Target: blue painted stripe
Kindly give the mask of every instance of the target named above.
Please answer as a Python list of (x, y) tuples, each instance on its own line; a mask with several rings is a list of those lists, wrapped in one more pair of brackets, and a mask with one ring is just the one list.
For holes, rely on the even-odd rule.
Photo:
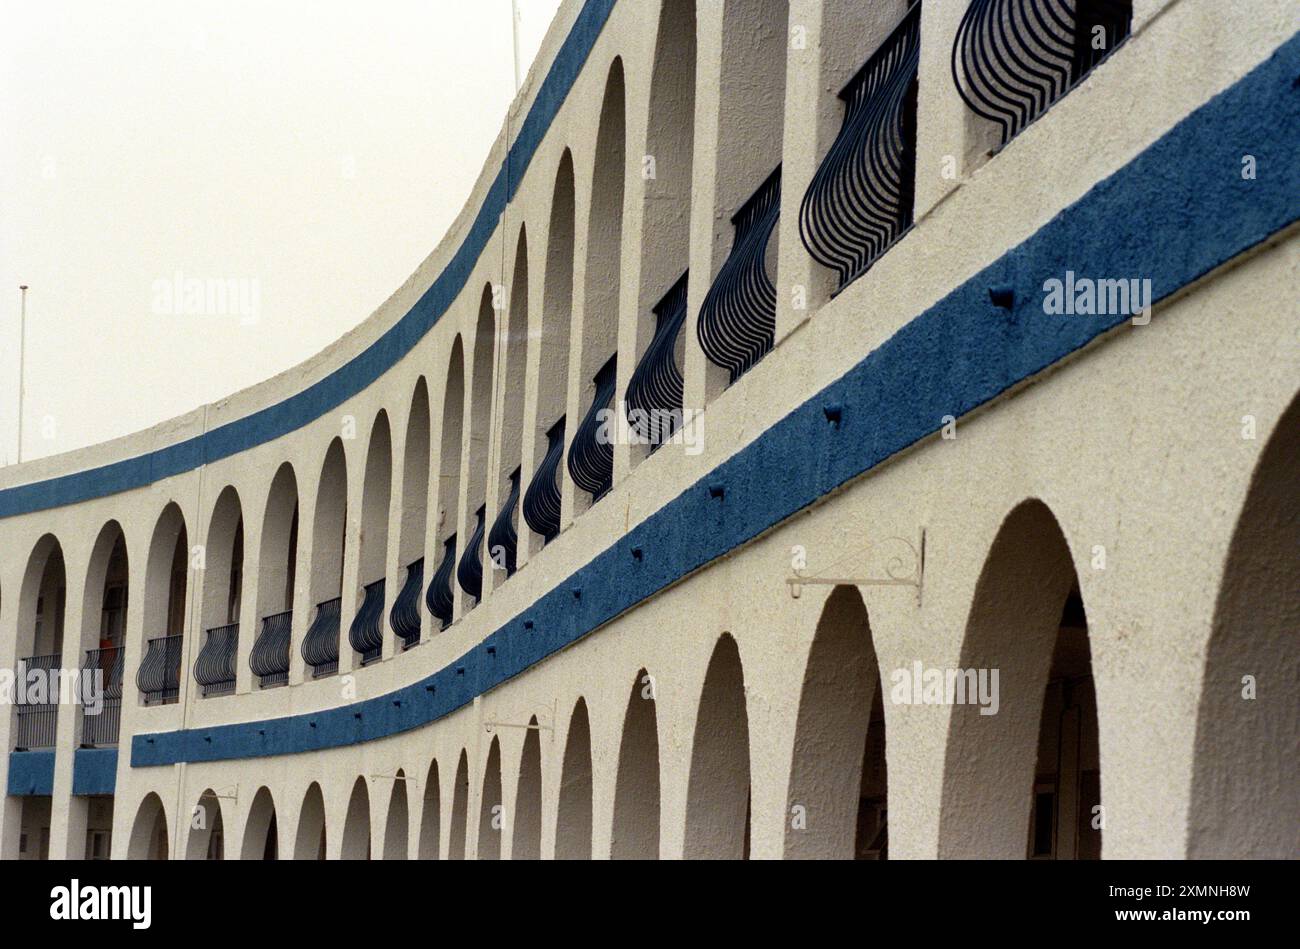
[(148, 485), (274, 440), (307, 425), (364, 390), (404, 357), (444, 314), (463, 289), (525, 171), (583, 67), (617, 0), (587, 0), (560, 48), (461, 245), (425, 293), (407, 313), (360, 354), (319, 381), (280, 402), (195, 437), (143, 455), (80, 472), (0, 490), (0, 517), (9, 517), (81, 502)]
[(53, 794), (55, 754), (53, 750), (35, 750), (33, 751), (14, 751), (9, 754), (7, 794), (13, 796), (48, 796)]
[[(1300, 219), (1300, 95), (1300, 37), (1298, 33), (1244, 79), (1191, 114), (1120, 171), (1098, 184), (1025, 241), (921, 314), (837, 381), (795, 410), (459, 659), (416, 684), (377, 698), (315, 713), (217, 727), (138, 735), (132, 741), (132, 765), (143, 766), (305, 752), (386, 737), (437, 720), (514, 676), (936, 431), (943, 415), (961, 416), (1050, 366), (1121, 323), (1126, 317), (1046, 316), (1042, 310), (1043, 282), (1070, 269), (1083, 276), (1151, 278), (1154, 299), (1163, 299)], [(988, 296), (991, 287), (1013, 287), (1016, 303), (1011, 311), (994, 308)], [(1241, 175), (1243, 154), (1256, 156), (1259, 177), (1246, 182)], [(840, 406), (840, 425), (829, 424), (824, 407)], [(722, 500), (712, 497), (713, 484), (726, 487)]]
[(80, 748), (75, 751), (72, 794), (80, 796), (99, 795), (110, 795), (115, 792), (118, 752), (117, 748)]

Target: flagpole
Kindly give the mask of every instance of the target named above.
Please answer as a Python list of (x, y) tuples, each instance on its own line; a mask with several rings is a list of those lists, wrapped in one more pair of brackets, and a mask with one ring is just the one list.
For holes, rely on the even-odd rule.
[(518, 0), (512, 0), (512, 28), (515, 84), (517, 93), (521, 86), (519, 43), (519, 17)]
[(22, 462), (25, 383), (25, 334), (27, 285), (20, 285), (21, 300), (20, 313), (19, 373), (17, 453), (17, 463)]

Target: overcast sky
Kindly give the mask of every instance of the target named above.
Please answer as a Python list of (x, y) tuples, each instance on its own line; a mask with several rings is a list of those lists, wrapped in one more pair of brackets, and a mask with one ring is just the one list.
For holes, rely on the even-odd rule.
[[(45, 456), (135, 431), (269, 377), (315, 353), (369, 315), (432, 250), (463, 205), (514, 94), (510, 0), (384, 0), (296, 3), (255, 0), (45, 0), (7, 5), (0, 37), (0, 463), (15, 460), (20, 282), (28, 284), (24, 459)], [(521, 73), (526, 73), (559, 0), (519, 0)]]

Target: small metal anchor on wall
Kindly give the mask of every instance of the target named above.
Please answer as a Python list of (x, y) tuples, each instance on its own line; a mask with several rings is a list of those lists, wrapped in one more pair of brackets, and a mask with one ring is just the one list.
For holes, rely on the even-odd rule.
[(880, 546), (890, 545), (896, 550), (884, 563), (885, 576), (868, 577), (830, 576), (826, 573), (852, 557), (854, 562), (859, 562), (871, 555), (873, 548), (869, 546), (854, 555), (847, 555), (832, 563), (826, 570), (811, 575), (800, 569), (794, 569), (794, 575), (786, 579), (792, 598), (800, 598), (803, 586), (838, 585), (867, 586), (907, 586), (915, 588), (918, 607), (921, 602), (925, 557), (926, 531), (922, 527), (917, 544), (897, 536), (886, 539)]

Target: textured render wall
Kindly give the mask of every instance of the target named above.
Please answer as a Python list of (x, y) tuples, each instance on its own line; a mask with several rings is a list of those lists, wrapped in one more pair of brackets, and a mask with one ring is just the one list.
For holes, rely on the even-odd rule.
[[(1287, 33), (1288, 23), (1267, 11), (1227, 11), (1213, 21), (1205, 20), (1194, 4), (1183, 1), (1150, 22), (1149, 33), (1137, 36), (1081, 88), (1054, 107), (1047, 120), (1026, 132), (994, 161), (967, 180), (910, 237), (751, 374), (727, 392), (709, 409), (705, 455), (690, 459), (674, 448), (659, 453), (601, 504), (578, 520), (533, 566), (493, 593), (473, 615), (398, 662), (384, 663), (357, 675), (358, 698), (371, 697), (412, 682), (447, 664), (526, 606), (630, 525), (636, 523), (772, 423), (787, 410), (886, 339), (921, 309), (1040, 226), (1054, 211), (1078, 197), (1096, 178), (1121, 166), (1183, 114), (1241, 74)], [(746, 589), (741, 581), (757, 570), (766, 539), (640, 608), (593, 637), (428, 729), (400, 737), (314, 755), (267, 759), (262, 762), (277, 803), (293, 821), (309, 774), (340, 775), (326, 790), (330, 829), (338, 827), (355, 774), (391, 772), (391, 762), (400, 758), (408, 774), (424, 778), (430, 733), (439, 749), (444, 782), (449, 782), (460, 746), (471, 748), (471, 793), (477, 795), (487, 745), (476, 722), (486, 704), (500, 708), (504, 715), (550, 709), (563, 726), (580, 689), (588, 690), (596, 762), (597, 834), (608, 834), (612, 779), (624, 705), (637, 668), (659, 669), (660, 748), (664, 759), (665, 853), (680, 847), (680, 831), (670, 827), (680, 807), (690, 746), (685, 708), (693, 708), (717, 631), (750, 620), (751, 633), (733, 632), (740, 642), (751, 698), (751, 739), (755, 754), (755, 853), (778, 852), (776, 820), (785, 791), (777, 787), (790, 762), (758, 737), (764, 721), (790, 722), (789, 705), (797, 695), (801, 660), (797, 645), (784, 655), (773, 649), (773, 629), (803, 628), (807, 637), (817, 615), (806, 593), (796, 618), (780, 602), (785, 590)], [(0, 572), (1, 610), (11, 616), (11, 596), (31, 544), (44, 530), (53, 530), (63, 542), (73, 588), (85, 569), (75, 559), (79, 543), (88, 548), (101, 522), (114, 515), (127, 527), (133, 590), (142, 589), (144, 552), (156, 515), (168, 498), (181, 501), (192, 537), (207, 523), (216, 493), (224, 483), (235, 483), (245, 508), (246, 548), (250, 553), (260, 547), (255, 536), (271, 474), (286, 456), (295, 460), (303, 512), (310, 511), (324, 448), (339, 430), (342, 413), (356, 417), (357, 438), (345, 442), (349, 473), (349, 557), (354, 559), (364, 450), (375, 413), (385, 407), (392, 422), (394, 461), (402, 457), (406, 415), (417, 372), (428, 373), (434, 400), (433, 427), (440, 425), (438, 377), (446, 363), (454, 330), (471, 335), (482, 285), (508, 272), (518, 220), (526, 220), (529, 230), (530, 273), (537, 284), (544, 269), (546, 209), (561, 148), (573, 145), (578, 187), (578, 267), (585, 258), (585, 213), (594, 134), (589, 117), (598, 113), (608, 62), (617, 54), (623, 57), (628, 88), (629, 152), (635, 155), (634, 128), (648, 94), (653, 13), (641, 7), (618, 7), (552, 131), (537, 152), (517, 197), (451, 313), (396, 368), (340, 410), (279, 441), (210, 466), (200, 486), (196, 474), (171, 479), (145, 489), (57, 511), (9, 519), (4, 524), (6, 538), (13, 537)], [(983, 444), (997, 459), (986, 468), (957, 466), (947, 476), (959, 484), (980, 484), (981, 492), (954, 504), (951, 483), (916, 494), (901, 494), (877, 512), (881, 524), (899, 521), (898, 511), (912, 511), (892, 532), (911, 537), (918, 522), (937, 525), (940, 517), (965, 504), (980, 514), (976, 522), (952, 530), (953, 537), (971, 536), (967, 571), (978, 572), (981, 542), (987, 545), (1001, 516), (1022, 496), (1075, 492), (1062, 512), (1054, 498), (1046, 498), (1070, 536), (1087, 508), (1111, 505), (1116, 486), (1136, 483), (1112, 475), (1108, 456), (1119, 451), (1111, 440), (1132, 424), (1126, 411), (1116, 419), (1098, 415), (1097, 378), (1066, 386), (1073, 365), (994, 410), (975, 417), (956, 442), (932, 448), (950, 450), (1000, 418), (1007, 429), (992, 429)], [(165, 731), (235, 720), (251, 721), (340, 704), (340, 680), (326, 680), (281, 690), (244, 694), (231, 699), (193, 700), (190, 696), (179, 706), (124, 712), (123, 734)], [(156, 788), (183, 810), (205, 786), (227, 784), (240, 769), (232, 763), (182, 765), (180, 769), (131, 768), (124, 753), (119, 766), (117, 826), (123, 839), (145, 789)], [(1125, 71), (1140, 70), (1145, 78), (1144, 49), (1207, 42), (1214, 35), (1222, 51), (1193, 76), (1179, 74), (1178, 85), (1159, 96), (1137, 95), (1144, 85), (1132, 82)], [(927, 799), (914, 802), (900, 796), (891, 803), (891, 824), (899, 828), (900, 854), (934, 852), (938, 785), (932, 775), (913, 793)], [(1104, 796), (1129, 793), (1141, 813), (1144, 800), (1157, 802), (1149, 810), (1157, 819), (1154, 840), (1174, 853), (1181, 847), (1177, 801), (1171, 812), (1165, 793), (1145, 799), (1140, 767), (1135, 776), (1103, 758)], [(1202, 350), (1224, 378), (1222, 398), (1230, 402), (1240, 399), (1241, 388), (1227, 368), (1262, 385), (1258, 363), (1273, 350), (1262, 348), (1249, 359), (1240, 339), (1219, 339), (1219, 348)], [(902, 477), (918, 490), (927, 472), (914, 470), (923, 450), (881, 470), (825, 506), (843, 511), (845, 499), (856, 498), (859, 505), (840, 518), (857, 523), (869, 497), (884, 492), (892, 472), (909, 471)], [(895, 755), (925, 755), (914, 766), (922, 777), (942, 759), (942, 725), (929, 720), (913, 739), (894, 740), (896, 724), (891, 721), (891, 775), (896, 773)], [(1031, 445), (1016, 430), (1028, 425), (1030, 400), (1039, 390), (1069, 390), (1053, 408), (1065, 415), (1045, 413), (1038, 422), (1041, 442)], [(1154, 609), (1170, 609), (1169, 577), (1179, 578), (1178, 608), (1190, 607), (1183, 594), (1186, 568), (1163, 571), (1143, 591)], [(1183, 409), (1152, 424), (1147, 436), (1153, 456), (1170, 450), (1167, 429), (1188, 424)], [(810, 548), (851, 552), (859, 541), (845, 526), (833, 527)], [(554, 812), (555, 764), (563, 746), (543, 746), (545, 807)], [(1129, 369), (1154, 377), (1169, 376), (1167, 352), (1155, 348)], [(1283, 366), (1272, 387), (1261, 389), (1259, 401), (1277, 413), (1287, 397), (1284, 381), (1295, 376)], [(1081, 486), (1078, 465), (1062, 466), (1063, 459), (1093, 451), (1100, 482)], [(506, 796), (512, 795), (510, 769), (517, 766), (520, 735), (502, 732)], [(141, 637), (137, 600), (128, 634), (127, 674), (138, 665)], [(1114, 113), (1096, 103), (1126, 94), (1133, 96), (1126, 104), (1123, 135), (1114, 134)], [(1091, 406), (1090, 420), (1099, 428), (1073, 431), (1061, 421), (1081, 405)], [(1248, 294), (1295, 276), (1284, 269), (1271, 269), (1246, 286)], [(1243, 477), (1250, 460), (1238, 458), (1230, 471), (1222, 471), (1223, 459), (1215, 460), (1217, 485)], [(309, 610), (300, 583), (295, 608), (295, 646), (305, 629)], [(621, 662), (615, 644), (625, 637), (639, 642), (633, 651), (661, 648), (664, 654), (638, 654)], [(926, 103), (953, 98), (950, 83), (926, 90), (923, 73), (923, 129)], [(960, 624), (951, 620), (969, 600), (969, 591), (951, 597), (946, 624), (954, 636)], [(1174, 481), (1163, 517), (1179, 522), (1172, 514), (1189, 485)], [(1004, 458), (1016, 458), (1017, 475), (1041, 455), (1035, 478), (1017, 483)], [(1109, 342), (1080, 361), (1092, 373), (1110, 347), (1120, 350), (1120, 342)], [(254, 618), (248, 605), (257, 601), (246, 586), (243, 642), (250, 641)], [(192, 691), (188, 672), (200, 640), (195, 629), (188, 632), (186, 690)], [(299, 545), (300, 568), (311, 547), (309, 518), (304, 518)], [(919, 179), (925, 182), (943, 143), (921, 157)], [(732, 623), (727, 603), (747, 603), (755, 614)], [(1207, 608), (1187, 610), (1189, 637), (1210, 613)], [(1134, 383), (1115, 371), (1108, 391), (1123, 395)], [(1211, 556), (1196, 578), (1213, 590), (1213, 564), (1222, 562)], [(1124, 852), (1124, 830), (1107, 837), (1107, 855)], [(1136, 701), (1125, 688), (1114, 691), (1112, 708), (1125, 708)], [(1186, 386), (1206, 383), (1203, 374), (1173, 373)], [(926, 36), (927, 49), (948, 50), (950, 38)], [(390, 591), (401, 579), (392, 554), (388, 558)], [(592, 668), (612, 670), (607, 685), (592, 682)], [(1169, 718), (1174, 710), (1142, 708), (1134, 714)], [(1128, 846), (1138, 849), (1144, 835), (1131, 823)], [(387, 807), (388, 795), (372, 789), (372, 808)], [(802, 189), (790, 188), (786, 200), (786, 220)], [(419, 273), (397, 297), (418, 295)], [(1146, 337), (1136, 330), (1122, 344), (1132, 350)], [(539, 454), (536, 446), (525, 446), (525, 472)], [(782, 570), (788, 563), (788, 543), (777, 546)], [(772, 708), (759, 707), (754, 695), (771, 695)], [(1218, 404), (1213, 410), (1230, 418), (1237, 409)], [(1173, 773), (1188, 766), (1171, 752)], [(1099, 679), (1104, 665), (1100, 650), (1093, 657)], [(1224, 29), (1223, 17), (1237, 17), (1236, 29)], [(302, 681), (301, 661), (295, 658), (294, 682)], [(377, 834), (384, 824), (383, 814), (371, 816)], [(246, 576), (256, 576), (255, 560), (246, 561)], [(1189, 299), (1216, 291), (1217, 280)], [(438, 550), (426, 550), (426, 563), (436, 563)], [(873, 627), (879, 635), (877, 608), (871, 602)], [(1099, 696), (1103, 718), (1107, 715), (1107, 692)], [(452, 795), (444, 789), (443, 806), (449, 813)], [(1139, 515), (1132, 513), (1123, 520), (1126, 531)], [(344, 602), (345, 623), (356, 605)], [(1087, 158), (1086, 174), (1080, 172), (1079, 157)], [(1128, 757), (1138, 759), (1143, 749), (1129, 750)], [(540, 313), (540, 306), (531, 305), (530, 320)], [(1081, 157), (1080, 140), (1092, 145)], [(441, 441), (436, 430), (429, 441), (435, 446)], [(1231, 508), (1218, 516), (1229, 524)], [(419, 807), (411, 807), (412, 821), (418, 820)], [(468, 813), (478, 815), (478, 805), (472, 801)], [(989, 488), (1008, 493), (990, 498)], [(346, 339), (340, 346), (360, 344)], [(927, 610), (933, 606), (927, 589)]]

